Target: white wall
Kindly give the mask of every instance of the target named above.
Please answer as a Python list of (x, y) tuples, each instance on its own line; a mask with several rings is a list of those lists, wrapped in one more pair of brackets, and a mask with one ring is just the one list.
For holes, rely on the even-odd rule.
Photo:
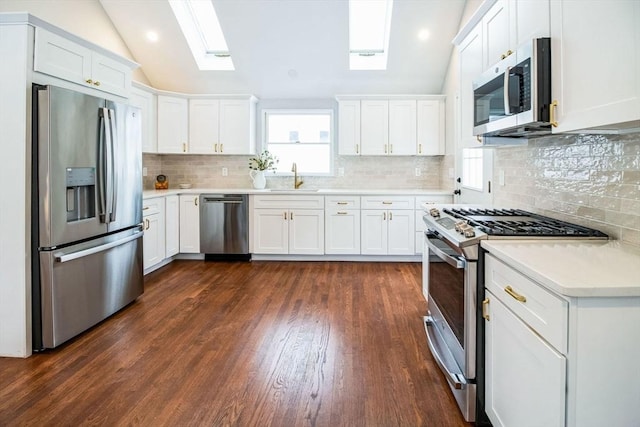
[[(131, 60), (136, 61), (114, 26), (98, 0), (0, 0), (0, 12), (27, 12), (80, 37), (103, 47)], [(133, 79), (149, 85), (148, 80), (141, 68), (134, 70)]]

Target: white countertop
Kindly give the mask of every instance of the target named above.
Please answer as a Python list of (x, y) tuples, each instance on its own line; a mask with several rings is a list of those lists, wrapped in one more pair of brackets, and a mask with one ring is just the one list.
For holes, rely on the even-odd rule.
[(235, 188), (231, 189), (211, 188), (193, 188), (189, 189), (148, 190), (143, 191), (143, 199), (162, 197), (169, 195), (217, 193), (224, 194), (278, 194), (301, 195), (390, 195), (427, 196), (434, 196), (451, 195), (452, 191), (446, 190), (408, 189), (397, 190), (385, 189), (321, 189), (317, 190), (303, 189), (296, 190), (276, 189), (270, 189), (258, 190), (251, 188)]
[(550, 290), (569, 297), (615, 297), (640, 296), (640, 248), (615, 241), (524, 240), (483, 240), (481, 245), (492, 254)]

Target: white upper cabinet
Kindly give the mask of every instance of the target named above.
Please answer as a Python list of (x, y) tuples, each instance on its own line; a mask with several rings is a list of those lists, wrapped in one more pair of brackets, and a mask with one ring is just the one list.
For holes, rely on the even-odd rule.
[(640, 1), (610, 0), (588, 1), (590, 2), (556, 1), (551, 2), (552, 68), (552, 99), (557, 102), (555, 116), (558, 126), (553, 129), (554, 133), (568, 132), (599, 128), (610, 129), (640, 128)]
[(425, 156), (430, 155), (445, 155), (445, 105), (444, 98), (439, 100), (417, 100), (417, 134), (416, 138), (417, 144), (416, 150), (417, 155)]
[(129, 103), (134, 106), (140, 108), (141, 119), (142, 152), (147, 153), (157, 153), (156, 122), (156, 97), (152, 92), (133, 86), (131, 90), (131, 94), (129, 99)]
[(484, 41), (483, 52), (483, 70), (488, 69), (489, 67), (515, 51), (515, 41), (511, 37), (511, 23), (509, 13), (510, 1), (506, 0), (498, 0), (489, 10), (483, 18), (481, 23)]
[(220, 101), (213, 99), (191, 99), (189, 102), (189, 152), (200, 154), (213, 154), (218, 152), (220, 144), (219, 139), (219, 117)]
[(189, 149), (188, 142), (189, 121), (188, 106), (188, 100), (183, 98), (159, 95), (157, 99), (158, 109), (157, 113), (158, 131), (158, 153), (187, 153)]
[[(515, 31), (515, 46), (518, 46), (526, 42), (535, 38), (546, 37), (550, 37), (550, 7), (549, 0), (518, 0), (511, 3), (509, 10), (510, 14), (511, 25), (510, 26), (512, 33)], [(512, 39), (514, 34), (511, 34)]]
[(338, 134), (338, 147), (340, 155), (359, 155), (361, 139), (360, 128), (361, 121), (360, 112), (360, 100), (340, 100), (339, 105)]
[(417, 111), (416, 100), (393, 100), (389, 102), (388, 112), (389, 116), (389, 145), (387, 154), (394, 155), (412, 155), (416, 154), (416, 124), (417, 120), (416, 111)]
[(87, 47), (41, 28), (36, 28), (35, 35), (34, 64), (34, 71), (42, 73), (78, 84), (83, 86), (124, 97), (128, 97), (131, 87), (131, 76), (132, 72), (131, 63), (110, 58)]
[(220, 144), (218, 154), (255, 154), (256, 150), (255, 134), (256, 110), (256, 105), (257, 101), (253, 96), (246, 99), (221, 99), (219, 113), (219, 140)]
[(388, 154), (389, 146), (389, 101), (385, 100), (361, 100), (361, 153), (364, 155), (384, 155)]
[(460, 135), (459, 146), (464, 147), (469, 147), (478, 146), (478, 141), (473, 134), (474, 114), (474, 99), (472, 83), (474, 79), (483, 72), (482, 49), (482, 30), (481, 26), (476, 26), (459, 45), (460, 85), (460, 118), (459, 123)]

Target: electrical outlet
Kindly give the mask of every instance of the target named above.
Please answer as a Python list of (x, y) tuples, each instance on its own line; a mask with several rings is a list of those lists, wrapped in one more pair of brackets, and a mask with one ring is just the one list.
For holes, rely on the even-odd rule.
[(416, 167), (415, 170), (415, 175), (416, 177), (420, 177), (421, 175), (421, 169), (418, 167)]
[(223, 167), (222, 170), (222, 176), (228, 176), (228, 169), (227, 167)]
[(148, 169), (145, 167), (143, 167), (142, 170), (142, 174), (145, 178), (148, 174)]
[(344, 176), (344, 174), (345, 172), (343, 167), (339, 167), (338, 170), (338, 176)]

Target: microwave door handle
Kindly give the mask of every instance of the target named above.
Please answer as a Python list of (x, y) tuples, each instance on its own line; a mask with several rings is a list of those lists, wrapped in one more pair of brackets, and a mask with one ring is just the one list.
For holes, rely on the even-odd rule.
[(504, 72), (504, 107), (505, 115), (511, 115), (510, 107), (510, 103), (509, 84), (510, 74), (512, 67), (507, 67)]

